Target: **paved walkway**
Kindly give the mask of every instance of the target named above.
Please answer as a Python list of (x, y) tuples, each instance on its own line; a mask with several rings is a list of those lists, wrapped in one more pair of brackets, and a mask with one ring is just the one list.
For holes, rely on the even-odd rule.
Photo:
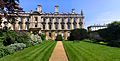
[(49, 61), (68, 61), (67, 56), (64, 49), (62, 42), (63, 41), (57, 41), (57, 43), (50, 58)]

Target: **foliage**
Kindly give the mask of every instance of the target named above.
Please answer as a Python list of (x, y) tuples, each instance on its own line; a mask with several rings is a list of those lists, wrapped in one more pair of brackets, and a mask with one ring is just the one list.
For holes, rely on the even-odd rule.
[(45, 36), (46, 38), (45, 34), (42, 34), (40, 35), (42, 40), (45, 40)]
[(92, 43), (82, 41), (79, 43), (74, 43), (70, 41), (63, 41), (63, 43), (66, 53), (68, 57), (69, 61), (120, 61), (120, 56), (119, 52), (120, 54), (120, 49), (115, 47), (111, 47), (103, 45)]
[(12, 44), (6, 47), (10, 53), (13, 53), (20, 50), (24, 49), (26, 46), (24, 43), (15, 43), (13, 44)]
[(105, 40), (106, 43), (107, 41), (110, 46), (115, 46), (120, 47), (120, 22), (114, 22), (110, 24), (108, 24), (108, 28), (103, 29), (99, 30), (98, 31), (99, 35)]
[(12, 44), (10, 45), (5, 47), (1, 47), (0, 50), (0, 58), (5, 56), (8, 55), (9, 55), (17, 51), (24, 49), (26, 46), (25, 44), (21, 43), (14, 43), (16, 44)]
[(14, 44), (15, 42), (22, 43), (26, 44), (27, 47), (32, 45), (30, 36), (28, 32), (17, 32), (9, 30), (4, 31), (2, 32), (3, 34), (3, 42), (4, 46), (11, 45), (9, 44)]
[(63, 39), (62, 35), (57, 35), (56, 40), (57, 41), (62, 41)]
[(27, 47), (32, 45), (30, 36), (28, 32), (17, 32), (17, 36), (15, 41), (17, 41), (19, 43), (23, 43), (27, 45)]
[(90, 31), (88, 34), (90, 41), (90, 42), (99, 43), (99, 42), (104, 41), (102, 37), (100, 37), (99, 33), (96, 31)]
[[(11, 55), (9, 55), (0, 59), (0, 61), (4, 61), (2, 60), (7, 61), (49, 61), (49, 59), (54, 48), (56, 44), (56, 42), (54, 41), (48, 41), (46, 42), (42, 42), (41, 44), (30, 47), (23, 50), (15, 53)], [(24, 58), (24, 59), (23, 60), (23, 58)]]
[[(20, 9), (20, 7), (18, 5), (19, 0), (0, 0), (0, 9), (5, 10), (4, 8), (7, 8), (7, 11), (15, 11), (15, 9)], [(5, 13), (5, 12), (4, 11), (4, 13)]]
[(70, 34), (70, 38), (68, 38), (72, 41), (73, 40), (82, 40), (88, 37), (88, 34), (86, 29), (75, 29), (73, 30), (72, 30)]
[(41, 36), (37, 35), (38, 34), (34, 35), (36, 34), (32, 34), (30, 35), (31, 39), (32, 45), (34, 45), (38, 44), (42, 42)]
[(11, 53), (5, 48), (0, 48), (0, 58), (4, 56), (9, 55)]
[(7, 30), (9, 31), (3, 32), (4, 40), (3, 38), (3, 42), (4, 46), (5, 46), (15, 43), (15, 39), (17, 38), (17, 34), (13, 31)]

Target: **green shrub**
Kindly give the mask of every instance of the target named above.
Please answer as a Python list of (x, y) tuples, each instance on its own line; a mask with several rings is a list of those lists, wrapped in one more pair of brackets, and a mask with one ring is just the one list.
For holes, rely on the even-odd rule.
[(0, 48), (0, 58), (10, 54), (10, 52), (5, 48)]
[(57, 35), (56, 40), (57, 41), (62, 41), (63, 40), (62, 35)]
[(71, 31), (69, 40), (73, 41), (74, 40), (82, 40), (87, 38), (88, 36), (87, 30), (85, 29), (75, 29)]
[(17, 32), (17, 37), (15, 41), (19, 42), (17, 43), (22, 43), (26, 44), (27, 48), (28, 47), (32, 45), (31, 41), (32, 41), (30, 37), (30, 34), (27, 32)]
[(5, 46), (15, 43), (15, 38), (16, 40), (17, 36), (16, 32), (8, 30), (9, 31), (3, 32), (3, 42), (4, 46)]
[(42, 40), (45, 40), (45, 36), (46, 38), (45, 34), (42, 34), (40, 35)]
[(114, 22), (109, 24), (108, 24), (107, 28), (103, 29), (101, 29), (96, 32), (100, 33), (98, 34), (105, 40), (103, 41), (108, 43), (108, 45), (113, 46), (120, 47), (120, 22)]

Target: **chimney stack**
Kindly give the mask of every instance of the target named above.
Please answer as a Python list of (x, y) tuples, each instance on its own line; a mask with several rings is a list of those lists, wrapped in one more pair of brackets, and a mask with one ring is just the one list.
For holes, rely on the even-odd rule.
[(42, 6), (40, 5), (38, 5), (37, 10), (39, 13), (42, 13)]
[(75, 9), (72, 9), (72, 14), (75, 14)]
[(57, 5), (55, 5), (55, 13), (58, 13), (59, 11), (59, 6)]

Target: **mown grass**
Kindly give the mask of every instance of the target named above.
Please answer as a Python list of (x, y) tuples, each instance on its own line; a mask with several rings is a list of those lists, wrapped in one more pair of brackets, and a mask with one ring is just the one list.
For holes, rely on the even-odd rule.
[(0, 59), (0, 61), (48, 61), (50, 56), (51, 56), (51, 54), (56, 44), (56, 42), (54, 41), (49, 41), (42, 43), (42, 44), (31, 47), (25, 49), (21, 51), (15, 53), (11, 55), (6, 56)]
[(63, 44), (67, 54), (69, 61), (120, 61), (120, 48), (111, 47), (97, 44), (86, 42), (81, 41), (77, 43), (74, 43), (70, 41), (63, 41)]

